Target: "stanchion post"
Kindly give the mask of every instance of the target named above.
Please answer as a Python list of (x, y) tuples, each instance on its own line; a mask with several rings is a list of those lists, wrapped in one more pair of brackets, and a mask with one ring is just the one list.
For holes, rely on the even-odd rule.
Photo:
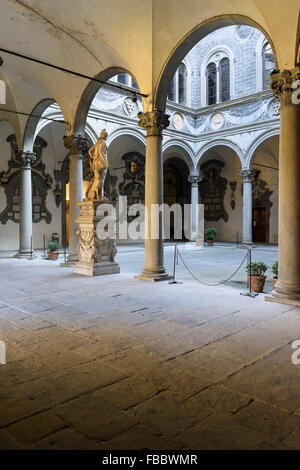
[(31, 238), (31, 261), (33, 258), (33, 244), (32, 235)]
[(252, 251), (250, 247), (249, 250), (249, 291), (251, 296), (252, 290), (252, 273), (251, 269), (252, 257)]
[(173, 274), (172, 278), (169, 282), (169, 284), (182, 284), (182, 281), (177, 281), (176, 278), (176, 264), (178, 264), (178, 249), (176, 243), (174, 246), (174, 252), (173, 269)]
[(258, 294), (259, 293), (252, 292), (252, 274), (251, 270), (252, 256), (252, 248), (246, 245), (243, 247), (246, 248), (248, 250), (247, 253), (247, 263), (248, 267), (247, 272), (247, 290), (249, 287), (249, 292), (246, 292), (240, 293), (240, 295), (249, 296), (253, 298), (255, 298)]

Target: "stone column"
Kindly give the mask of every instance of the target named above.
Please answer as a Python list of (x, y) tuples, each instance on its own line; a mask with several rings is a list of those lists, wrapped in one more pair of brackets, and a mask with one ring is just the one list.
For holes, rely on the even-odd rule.
[(190, 241), (196, 241), (197, 237), (198, 225), (198, 208), (197, 204), (199, 204), (199, 194), (198, 185), (201, 180), (200, 176), (192, 175), (188, 177), (188, 182), (191, 183), (191, 237)]
[[(145, 179), (145, 207), (148, 215), (145, 226), (145, 262), (143, 272), (135, 278), (154, 282), (167, 279), (168, 275), (165, 270), (164, 264), (163, 241), (163, 216), (151, 218), (151, 207), (155, 204), (161, 205), (163, 202), (163, 170), (162, 147), (162, 132), (169, 124), (168, 116), (158, 111), (154, 111), (140, 114), (139, 126), (146, 129), (146, 156)], [(152, 238), (151, 232), (156, 232), (158, 236)]]
[(20, 169), (20, 209), (19, 232), (19, 253), (14, 257), (21, 258), (30, 258), (34, 256), (31, 245), (32, 237), (32, 188), (31, 165), (36, 159), (35, 153), (27, 151), (21, 151), (18, 158), (22, 165)]
[(243, 237), (242, 244), (252, 244), (252, 184), (252, 180), (255, 175), (255, 171), (252, 169), (244, 169), (240, 171), (240, 175), (243, 180)]
[(77, 203), (82, 201), (83, 197), (83, 167), (82, 163), (83, 153), (87, 148), (87, 139), (78, 134), (73, 134), (64, 137), (64, 145), (69, 151), (69, 249), (67, 261), (64, 265), (72, 265), (77, 262), (79, 258), (77, 250), (78, 238), (76, 234), (78, 227), (76, 220), (80, 214), (80, 209)]
[(279, 162), (279, 275), (275, 290), (272, 293), (275, 299), (288, 301), (300, 299), (300, 105), (297, 101), (295, 81), (300, 80), (300, 68), (299, 66), (294, 69), (271, 74), (272, 81), (271, 88), (275, 95), (279, 97), (281, 102), (280, 111), (280, 139)]

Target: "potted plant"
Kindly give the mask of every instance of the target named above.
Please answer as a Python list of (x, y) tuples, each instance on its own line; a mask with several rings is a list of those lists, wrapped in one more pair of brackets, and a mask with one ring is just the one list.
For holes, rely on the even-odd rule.
[(245, 269), (247, 270), (248, 274), (248, 278), (250, 286), (250, 291), (257, 292), (263, 292), (266, 277), (265, 274), (266, 270), (267, 272), (268, 267), (264, 262), (260, 261), (256, 262), (252, 262), (252, 263), (247, 265)]
[(217, 230), (214, 228), (208, 228), (206, 229), (205, 230), (205, 240), (207, 241), (208, 245), (209, 246), (213, 246), (213, 241), (217, 234)]
[(273, 287), (275, 288), (277, 280), (278, 280), (278, 261), (276, 261), (276, 263), (275, 261), (271, 267), (271, 271), (273, 275), (272, 281), (273, 283)]
[(57, 242), (58, 241), (52, 241), (48, 243), (48, 259), (51, 260), (57, 260), (59, 253), (59, 246)]

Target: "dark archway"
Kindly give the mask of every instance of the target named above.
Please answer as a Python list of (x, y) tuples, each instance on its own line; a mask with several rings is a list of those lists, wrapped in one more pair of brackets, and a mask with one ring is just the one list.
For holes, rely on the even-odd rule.
[[(190, 193), (190, 185), (188, 181), (189, 169), (186, 163), (179, 157), (170, 157), (164, 164), (163, 171), (164, 169), (164, 203), (171, 207), (174, 204), (178, 204), (181, 206), (182, 214), (182, 228), (185, 229), (183, 224), (184, 208), (184, 204), (189, 204), (191, 196)], [(174, 239), (175, 228), (174, 227), (174, 214), (171, 213), (170, 222), (170, 238)], [(184, 229), (183, 231), (182, 235), (184, 235)]]

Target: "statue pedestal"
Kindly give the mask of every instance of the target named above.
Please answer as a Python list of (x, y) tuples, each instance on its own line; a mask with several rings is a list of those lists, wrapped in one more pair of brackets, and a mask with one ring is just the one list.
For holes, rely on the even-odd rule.
[(76, 223), (79, 223), (79, 229), (77, 233), (79, 235), (78, 250), (79, 260), (74, 266), (74, 272), (82, 275), (93, 276), (108, 274), (120, 273), (120, 269), (118, 264), (114, 260), (117, 251), (115, 241), (115, 239), (108, 238), (103, 240), (97, 237), (97, 224), (106, 217), (107, 221), (107, 216), (101, 215), (97, 215), (97, 208), (103, 204), (109, 204), (113, 205), (115, 204), (107, 201), (96, 201), (86, 200), (88, 201), (78, 202), (80, 209), (80, 217), (76, 219)]

